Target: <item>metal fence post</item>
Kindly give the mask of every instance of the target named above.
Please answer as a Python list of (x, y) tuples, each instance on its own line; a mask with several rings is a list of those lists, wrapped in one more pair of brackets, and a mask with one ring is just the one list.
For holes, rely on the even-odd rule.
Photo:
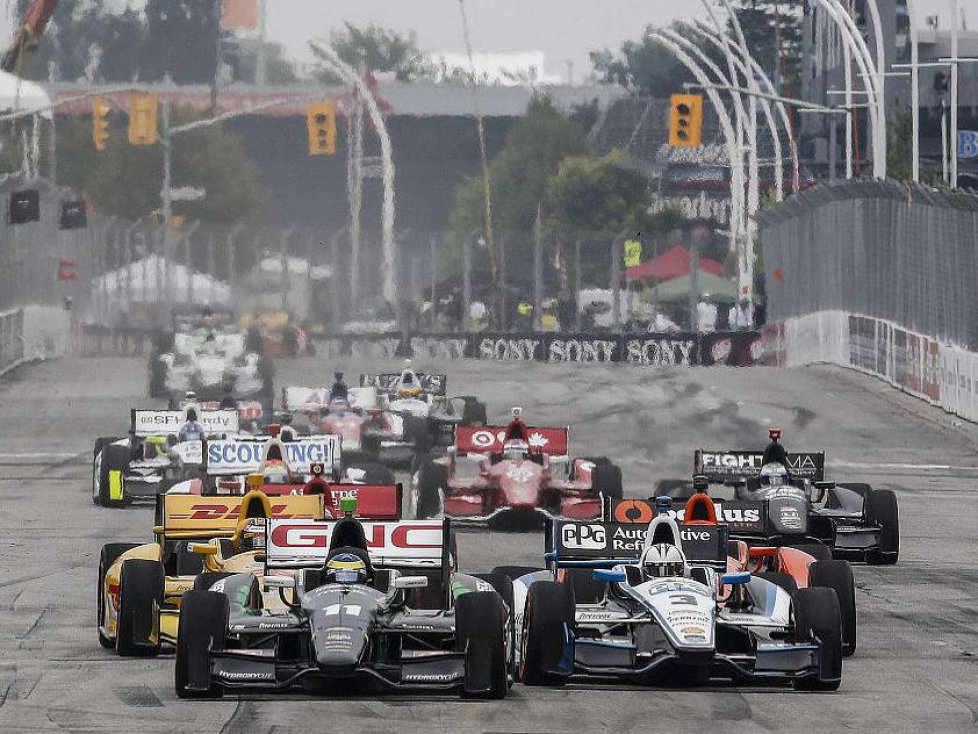
[(533, 286), (533, 327), (534, 331), (542, 331), (542, 262), (543, 256), (542, 233), (542, 225), (540, 211), (538, 206), (538, 213), (535, 225), (534, 238)]
[(575, 310), (574, 327), (575, 331), (580, 332), (581, 328), (581, 311), (580, 296), (582, 285), (581, 260), (581, 237), (577, 236), (575, 240), (575, 261), (574, 270), (575, 274), (574, 289), (574, 300)]
[(613, 239), (611, 248), (612, 290), (612, 326), (614, 334), (621, 333), (621, 310), (620, 306), (621, 278), (621, 259), (623, 243), (628, 234), (628, 230), (623, 230)]

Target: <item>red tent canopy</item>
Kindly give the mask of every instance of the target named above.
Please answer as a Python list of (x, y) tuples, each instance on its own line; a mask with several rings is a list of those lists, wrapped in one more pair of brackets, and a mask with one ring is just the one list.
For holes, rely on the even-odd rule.
[[(689, 250), (679, 244), (651, 260), (646, 261), (625, 271), (625, 276), (633, 280), (667, 280), (685, 276), (689, 274), (691, 257)], [(709, 258), (702, 257), (698, 259), (699, 270), (723, 277), (723, 264)]]

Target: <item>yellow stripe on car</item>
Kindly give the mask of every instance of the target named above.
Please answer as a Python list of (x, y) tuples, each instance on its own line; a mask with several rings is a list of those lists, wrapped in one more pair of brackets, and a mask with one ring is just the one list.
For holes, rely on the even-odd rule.
[(108, 472), (109, 486), (109, 496), (110, 500), (121, 500), (124, 498), (123, 487), (123, 472), (120, 470), (111, 470)]

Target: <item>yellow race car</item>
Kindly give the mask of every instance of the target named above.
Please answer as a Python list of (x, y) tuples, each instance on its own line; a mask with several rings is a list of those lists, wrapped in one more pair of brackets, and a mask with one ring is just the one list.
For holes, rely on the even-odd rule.
[(105, 648), (113, 648), (122, 656), (150, 656), (158, 654), (163, 643), (176, 644), (179, 610), (183, 594), (201, 583), (207, 588), (218, 579), (214, 574), (228, 574), (248, 571), (260, 573), (262, 566), (256, 559), (264, 539), (264, 521), (270, 518), (325, 519), (324, 495), (287, 495), (270, 497), (255, 488), (241, 497), (168, 494), (157, 497), (157, 521), (152, 544), (110, 543), (102, 548), (98, 576), (97, 603), (98, 642)]

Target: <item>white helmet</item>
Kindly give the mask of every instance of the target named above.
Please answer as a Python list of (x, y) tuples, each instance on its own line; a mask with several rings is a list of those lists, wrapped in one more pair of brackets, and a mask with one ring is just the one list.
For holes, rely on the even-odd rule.
[(782, 486), (788, 483), (788, 472), (782, 464), (773, 462), (764, 465), (761, 469), (759, 478), (761, 486)]
[(648, 578), (682, 577), (686, 575), (686, 560), (682, 552), (677, 546), (665, 542), (648, 547), (643, 553), (641, 563), (644, 575)]

